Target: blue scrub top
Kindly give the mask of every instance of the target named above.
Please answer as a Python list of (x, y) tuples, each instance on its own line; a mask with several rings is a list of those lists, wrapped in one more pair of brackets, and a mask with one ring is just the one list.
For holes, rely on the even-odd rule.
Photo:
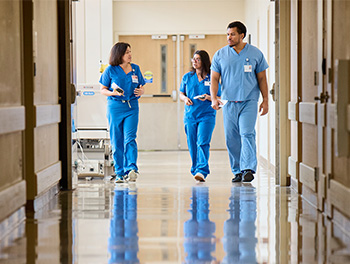
[[(200, 83), (197, 76), (195, 72), (187, 72), (183, 77), (180, 87), (180, 91), (184, 93), (188, 98), (190, 98), (194, 105), (185, 105), (184, 119), (193, 119), (198, 120), (210, 118), (215, 118), (216, 112), (211, 106), (211, 101), (208, 100), (202, 101), (198, 99), (194, 99), (194, 97), (199, 95), (206, 94), (210, 95), (210, 83), (211, 79), (209, 73)], [(220, 86), (217, 95), (219, 96), (221, 95), (221, 91)]]
[(99, 83), (109, 88), (110, 91), (114, 91), (111, 87), (114, 82), (125, 91), (123, 96), (108, 96), (108, 100), (131, 100), (140, 98), (136, 97), (134, 93), (134, 89), (140, 85), (144, 86), (145, 82), (139, 67), (138, 65), (131, 63), (132, 71), (127, 74), (124, 71), (120, 66), (113, 66), (109, 65), (102, 74)]
[(240, 101), (253, 100), (258, 101), (260, 93), (260, 91), (256, 74), (265, 70), (269, 67), (262, 52), (257, 48), (247, 43), (241, 52), (237, 53), (234, 48), (227, 45), (216, 52), (212, 60), (211, 69), (221, 75), (222, 95), (222, 99), (233, 101)]

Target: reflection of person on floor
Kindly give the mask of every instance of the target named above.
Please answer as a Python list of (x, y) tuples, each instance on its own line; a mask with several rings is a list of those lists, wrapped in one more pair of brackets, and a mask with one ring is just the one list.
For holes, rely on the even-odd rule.
[(224, 222), (224, 231), (223, 244), (226, 255), (221, 263), (229, 264), (234, 263), (245, 263), (243, 264), (257, 263), (255, 250), (257, 241), (256, 234), (255, 235), (256, 228), (255, 224), (256, 218), (256, 195), (255, 188), (251, 186), (236, 187), (231, 187), (231, 194), (228, 212), (229, 212), (230, 218)]
[(118, 263), (131, 264), (140, 263), (137, 254), (139, 249), (138, 246), (138, 236), (137, 213), (137, 193), (129, 188), (117, 189), (115, 191), (114, 197), (113, 218), (111, 219), (109, 244), (108, 249), (110, 253), (110, 258), (108, 263)]
[(188, 256), (185, 259), (185, 263), (189, 263), (193, 264), (200, 263), (215, 263), (215, 258), (211, 254), (215, 251), (216, 245), (214, 233), (215, 231), (215, 223), (209, 220), (209, 192), (208, 187), (192, 187), (192, 200), (191, 209), (188, 211), (191, 212), (191, 219), (190, 219), (184, 223), (184, 234), (185, 238), (184, 245), (184, 249)]

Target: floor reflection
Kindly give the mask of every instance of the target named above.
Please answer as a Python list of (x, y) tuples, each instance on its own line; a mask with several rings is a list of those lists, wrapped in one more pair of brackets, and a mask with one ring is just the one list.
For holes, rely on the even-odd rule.
[(184, 250), (187, 255), (185, 258), (185, 264), (196, 263), (216, 263), (214, 258), (211, 253), (215, 252), (216, 243), (215, 238), (215, 223), (209, 220), (209, 188), (204, 186), (202, 187), (192, 187), (191, 207), (189, 211), (191, 214), (191, 219), (187, 220), (184, 224)]
[(140, 263), (138, 256), (139, 247), (138, 244), (138, 239), (137, 206), (137, 190), (135, 184), (129, 184), (129, 187), (116, 187), (114, 191), (114, 205), (112, 211), (112, 218), (110, 224), (110, 237), (108, 241), (108, 249), (110, 256), (108, 263), (112, 264), (113, 263), (133, 264)]
[[(10, 217), (8, 222), (0, 227), (0, 232), (7, 231), (0, 243), (0, 264), (25, 263), (32, 264), (41, 263), (88, 264), (117, 263), (132, 264), (136, 263), (173, 264), (178, 263), (205, 264), (221, 263), (225, 264), (248, 263), (308, 263), (350, 263), (350, 227), (345, 225), (349, 220), (333, 208), (333, 219), (330, 219), (290, 188), (276, 186), (269, 171), (260, 168), (256, 179), (250, 184), (230, 184), (231, 172), (226, 173), (224, 168), (230, 168), (226, 163), (227, 152), (214, 152), (210, 159), (215, 162), (211, 168), (212, 174), (204, 184), (196, 184), (188, 173), (190, 159), (187, 152), (148, 152), (140, 154), (142, 175), (135, 185), (125, 184), (117, 186), (112, 182), (99, 179), (88, 181), (81, 179), (76, 190), (61, 192), (46, 206), (35, 213), (22, 209), (18, 217), (24, 220), (9, 231), (7, 229), (14, 217)], [(158, 169), (158, 163), (162, 165), (162, 170)]]
[(226, 254), (222, 262), (226, 264), (237, 263), (257, 263), (256, 254), (256, 246), (257, 242), (256, 233), (256, 227), (255, 223), (257, 214), (256, 201), (256, 189), (250, 184), (243, 184), (239, 187), (236, 185), (232, 187), (228, 212), (229, 212), (229, 219), (224, 222), (224, 232), (223, 243)]

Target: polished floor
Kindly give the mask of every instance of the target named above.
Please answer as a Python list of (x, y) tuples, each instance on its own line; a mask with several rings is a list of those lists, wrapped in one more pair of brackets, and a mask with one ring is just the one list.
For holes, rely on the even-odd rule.
[(231, 183), (231, 175), (226, 151), (212, 151), (210, 159), (211, 172), (205, 183), (196, 183), (189, 173), (190, 167), (190, 159), (187, 151), (176, 151), (172, 152), (139, 152), (139, 167), (141, 176), (135, 184), (116, 184), (106, 179), (79, 180), (76, 189), (71, 192), (62, 192), (45, 207), (34, 215), (27, 213), (26, 219), (0, 243), (0, 263), (123, 263), (127, 264), (142, 263), (192, 263), (350, 263), (350, 239), (335, 225), (289, 188), (276, 186), (273, 172), (260, 166), (255, 180), (250, 184)]

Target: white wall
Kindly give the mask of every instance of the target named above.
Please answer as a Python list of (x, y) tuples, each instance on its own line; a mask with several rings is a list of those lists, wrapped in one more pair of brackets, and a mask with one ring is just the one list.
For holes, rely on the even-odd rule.
[[(251, 34), (251, 43), (259, 48), (263, 53), (269, 65), (269, 69), (267, 71), (268, 87), (270, 91), (275, 80), (275, 51), (274, 47), (275, 31), (275, 3), (268, 0), (246, 0), (245, 15), (245, 22), (248, 31), (247, 34)], [(257, 122), (257, 141), (258, 155), (262, 157), (273, 165), (275, 165), (275, 101), (274, 103), (270, 94), (269, 97), (269, 114), (262, 117), (260, 115)]]
[(98, 83), (100, 75), (99, 71), (101, 59), (103, 63), (108, 63), (110, 49), (113, 44), (113, 0), (81, 0), (78, 2), (73, 2), (76, 7), (76, 33), (77, 35), (76, 39), (77, 61), (77, 83), (89, 83), (91, 84)]

